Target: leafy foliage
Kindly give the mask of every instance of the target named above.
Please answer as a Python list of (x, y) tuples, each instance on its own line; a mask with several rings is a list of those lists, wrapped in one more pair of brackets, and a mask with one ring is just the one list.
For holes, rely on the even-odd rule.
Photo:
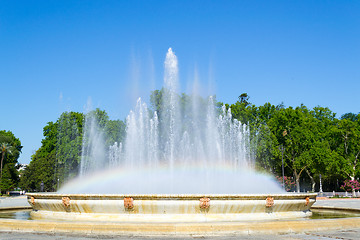
[[(296, 183), (294, 182), (296, 181), (293, 181), (292, 177), (284, 176), (284, 181), (285, 187), (284, 187), (286, 191), (292, 191), (294, 188)], [(283, 185), (283, 177), (281, 176), (276, 176), (276, 179), (280, 185)]]
[[(285, 176), (293, 176), (288, 178), (287, 189), (291, 190), (294, 184), (297, 191), (301, 190), (300, 182), (304, 188), (311, 184), (311, 191), (315, 191), (321, 174), (324, 186), (330, 190), (339, 189), (338, 182), (348, 179), (352, 181), (360, 177), (359, 157), (360, 153), (360, 114), (346, 113), (339, 120), (330, 109), (318, 106), (309, 110), (304, 104), (297, 107), (287, 107), (282, 103), (278, 105), (267, 103), (258, 107), (249, 101), (250, 97), (246, 92), (239, 96), (238, 101), (232, 104), (225, 104), (226, 109), (231, 108), (233, 118), (247, 124), (250, 130), (250, 145), (255, 161), (255, 165), (258, 170), (268, 172), (278, 176), (282, 175), (282, 158), (284, 162)], [(82, 152), (88, 144), (84, 135), (85, 114), (73, 112), (64, 112), (56, 122), (49, 122), (44, 128), (44, 137), (41, 147), (35, 152), (29, 165), (24, 171), (21, 176), (20, 184), (22, 188), (33, 191), (39, 191), (41, 182), (44, 182), (45, 191), (56, 191), (65, 179), (74, 177), (78, 172)], [(106, 137), (105, 147), (109, 147), (115, 142), (124, 142), (126, 125), (122, 120), (111, 120), (104, 110), (97, 109), (88, 113), (87, 117), (92, 116)], [(183, 120), (200, 119), (206, 117), (206, 107), (209, 99), (193, 95), (183, 94), (175, 96), (180, 104)], [(10, 169), (16, 165), (16, 161), (21, 150), (21, 144), (11, 135), (0, 132), (0, 142), (6, 142), (12, 145), (13, 154), (4, 155), (4, 176), (12, 181), (3, 182), (0, 186), (8, 189), (16, 185), (18, 180), (12, 177)], [(159, 118), (166, 116), (163, 107), (164, 95), (168, 90), (164, 89), (152, 91), (150, 98), (150, 106), (149, 113), (151, 117), (156, 111)], [(222, 105), (213, 97), (213, 101), (220, 114)], [(199, 109), (193, 110), (195, 100)], [(197, 114), (196, 119), (191, 114)], [(191, 126), (190, 123), (183, 126)]]
[(343, 189), (343, 190), (348, 192), (348, 191), (352, 192), (353, 191), (359, 190), (360, 188), (360, 183), (356, 180), (345, 180), (343, 186), (342, 184), (341, 189)]
[(19, 166), (18, 163), (18, 159), (20, 155), (22, 147), (19, 139), (15, 137), (11, 131), (7, 131), (3, 130), (4, 131), (0, 131), (0, 160), (1, 158), (0, 167), (0, 192), (5, 191), (13, 190), (15, 188), (19, 181), (18, 171), (17, 170)]
[[(32, 157), (31, 161), (22, 174), (20, 185), (21, 188), (29, 191), (40, 191), (41, 182), (44, 182), (44, 191), (56, 191), (66, 180), (77, 176), (81, 159), (83, 148), (83, 132), (85, 116), (81, 113), (73, 112), (64, 112), (55, 123), (50, 121), (44, 128), (43, 131), (44, 138), (41, 146)], [(120, 120), (110, 120), (106, 112), (97, 108), (96, 110), (89, 112), (89, 116), (93, 116), (98, 121), (98, 125), (102, 128), (107, 136), (107, 147), (117, 141), (118, 142), (123, 141), (125, 130), (125, 123)]]

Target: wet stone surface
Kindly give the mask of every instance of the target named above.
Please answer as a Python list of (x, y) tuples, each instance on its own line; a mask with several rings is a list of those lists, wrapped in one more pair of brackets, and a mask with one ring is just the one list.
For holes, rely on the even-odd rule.
[(31, 220), (30, 214), (31, 210), (28, 210), (24, 211), (12, 211), (0, 212), (0, 220), (1, 218), (8, 219), (25, 220)]

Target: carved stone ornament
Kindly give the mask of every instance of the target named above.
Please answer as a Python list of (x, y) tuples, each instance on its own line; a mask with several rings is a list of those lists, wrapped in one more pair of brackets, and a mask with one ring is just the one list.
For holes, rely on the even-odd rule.
[(129, 197), (125, 197), (124, 200), (124, 207), (126, 210), (130, 210), (134, 208), (133, 199), (134, 198)]
[(203, 209), (209, 209), (210, 205), (210, 198), (200, 198), (200, 208)]
[(274, 204), (274, 198), (269, 196), (269, 197), (266, 198), (266, 207), (272, 207)]
[(62, 197), (62, 202), (65, 208), (66, 206), (66, 208), (70, 207), (70, 198), (68, 197)]
[(305, 200), (306, 201), (305, 204), (307, 207), (309, 205), (310, 199), (309, 197), (306, 197)]
[(35, 199), (32, 195), (30, 201), (32, 205), (35, 205)]

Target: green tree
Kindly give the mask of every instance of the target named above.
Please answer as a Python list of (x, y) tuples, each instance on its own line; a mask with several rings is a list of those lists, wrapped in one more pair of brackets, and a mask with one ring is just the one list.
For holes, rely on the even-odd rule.
[(118, 142), (123, 142), (125, 137), (126, 131), (126, 125), (123, 121), (119, 120), (109, 120), (106, 124), (105, 128), (106, 142), (106, 146), (110, 146), (111, 145), (115, 142), (120, 143)]
[(90, 112), (86, 114), (86, 119), (93, 119), (95, 120), (97, 125), (98, 125), (100, 129), (105, 129), (106, 125), (109, 120), (109, 117), (105, 110), (102, 110), (98, 108), (94, 109), (96, 110), (90, 111)]
[(275, 157), (279, 158), (282, 156), (278, 146), (284, 146), (284, 164), (292, 170), (295, 180), (297, 192), (300, 192), (300, 178), (303, 171), (308, 167), (312, 165), (312, 159), (309, 151), (314, 143), (313, 122), (308, 109), (303, 105), (294, 109), (291, 107), (284, 109), (280, 109), (269, 122), (271, 130), (275, 137), (275, 144), (273, 145)]
[(0, 172), (0, 180), (2, 180), (2, 176), (3, 172), (2, 173), (3, 168), (3, 164), (4, 160), (6, 154), (12, 154), (11, 148), (13, 147), (10, 144), (6, 143), (1, 143), (0, 148), (1, 155)]
[[(274, 137), (271, 133), (270, 129), (268, 125), (269, 120), (271, 119), (278, 110), (277, 107), (269, 103), (266, 103), (262, 106), (256, 107), (255, 105), (248, 103), (246, 99), (241, 99), (239, 96), (239, 100), (235, 104), (229, 105), (225, 105), (229, 108), (230, 106), (233, 117), (243, 123), (248, 125), (250, 129), (250, 133), (251, 149), (254, 155), (256, 164), (256, 168), (261, 171), (264, 170), (268, 172), (274, 173), (278, 167), (276, 160), (273, 156), (273, 145)], [(242, 97), (245, 98), (246, 96), (242, 94)]]
[(46, 126), (43, 128), (43, 132), (44, 138), (41, 142), (41, 147), (32, 155), (31, 160), (29, 164), (25, 169), (20, 181), (20, 185), (22, 189), (29, 191), (40, 191), (40, 185), (42, 180), (44, 183), (44, 191), (54, 191), (56, 183), (55, 180), (56, 157), (58, 130), (58, 122), (48, 122)]
[(150, 104), (153, 111), (156, 111), (158, 116), (161, 116), (163, 104), (164, 87), (160, 90), (155, 90), (151, 92), (150, 99)]
[(55, 160), (55, 151), (50, 152), (46, 152), (45, 148), (39, 148), (32, 156), (31, 162), (26, 168), (21, 176), (20, 185), (21, 188), (28, 191), (41, 191), (41, 182), (45, 183), (44, 184), (44, 191), (48, 192), (49, 191), (56, 191), (56, 183), (54, 180), (55, 168), (54, 170)]
[(48, 140), (51, 146), (55, 146), (55, 148), (51, 148), (49, 152), (55, 151), (55, 171), (54, 182), (59, 181), (61, 184), (66, 179), (75, 177), (78, 172), (78, 168), (81, 160), (82, 148), (83, 136), (82, 138), (84, 117), (83, 113), (71, 112), (63, 112), (53, 127), (49, 126), (51, 133)]
[(317, 105), (310, 113), (312, 117), (312, 131), (314, 135), (312, 147), (309, 150), (309, 157), (312, 161), (312, 164), (308, 166), (305, 170), (311, 181), (312, 189), (314, 193), (316, 184), (315, 175), (317, 180), (320, 174), (322, 175), (324, 180), (329, 179), (332, 173), (331, 165), (333, 164), (334, 159), (334, 155), (331, 146), (332, 139), (331, 132), (334, 126), (335, 113), (333, 113), (330, 109), (318, 106)]
[(19, 180), (18, 173), (16, 169), (16, 168), (13, 167), (12, 164), (9, 163), (4, 166), (3, 171), (2, 179), (0, 185), (0, 189), (4, 191), (10, 191), (12, 190), (16, 187)]
[[(79, 172), (79, 168), (83, 151), (88, 146), (89, 142), (84, 141), (85, 117), (83, 113), (71, 112), (63, 112), (56, 122), (48, 122), (43, 129), (44, 138), (40, 147), (32, 157), (30, 163), (23, 172), (21, 176), (20, 185), (25, 189), (33, 191), (39, 191), (41, 182), (44, 182), (44, 191), (55, 191), (67, 180), (77, 176)], [(120, 142), (124, 140), (126, 126), (124, 122), (120, 120), (110, 120), (107, 114), (104, 110), (96, 109), (86, 115), (88, 123), (94, 122), (105, 137), (105, 147), (108, 147), (116, 142)]]
[[(336, 155), (337, 160), (341, 167), (339, 169), (343, 174), (351, 180), (355, 180), (356, 177), (359, 176), (360, 170), (359, 166), (360, 146), (360, 120), (353, 121), (346, 118), (336, 121), (336, 127), (334, 131), (334, 137), (336, 140), (336, 149), (337, 157)], [(353, 191), (353, 195), (355, 195), (355, 191)]]
[(40, 185), (42, 181), (44, 184), (44, 191), (55, 191), (60, 183), (64, 182), (68, 178), (76, 175), (78, 170), (78, 165), (80, 161), (82, 141), (82, 134), (83, 114), (74, 112), (64, 112), (55, 123), (50, 121), (43, 129), (44, 138), (42, 141), (41, 147), (34, 153), (29, 164), (24, 171), (21, 177), (20, 184), (23, 189), (34, 191), (40, 191)]
[(351, 113), (346, 113), (342, 115), (340, 119), (343, 120), (343, 119), (347, 119), (354, 122), (359, 119), (359, 113), (358, 115), (354, 113), (349, 112)]
[(250, 104), (250, 102), (248, 101), (250, 97), (247, 93), (242, 93), (238, 98), (240, 103), (244, 103), (246, 106)]
[[(20, 155), (22, 147), (19, 139), (15, 137), (13, 133), (10, 131), (1, 130), (3, 131), (0, 131), (0, 153), (1, 155), (0, 160), (1, 158), (0, 165), (0, 181), (9, 182), (13, 182), (14, 184), (6, 185), (9, 186), (16, 186), (18, 182), (18, 178), (14, 172), (17, 172), (18, 159)], [(8, 170), (5, 170), (12, 174), (6, 174), (6, 176), (3, 176), (5, 169), (5, 165), (7, 169)], [(12, 190), (10, 189), (5, 189), (1, 188), (0, 192), (1, 194), (1, 190)], [(11, 179), (7, 179), (7, 177), (11, 177)]]
[(269, 172), (274, 173), (278, 168), (278, 164), (273, 156), (273, 145), (274, 137), (271, 133), (271, 131), (268, 124), (269, 120), (273, 117), (277, 110), (276, 106), (266, 102), (263, 106), (256, 107), (253, 105), (247, 109), (252, 113), (252, 117), (253, 116), (248, 124), (250, 127), (251, 138), (254, 143), (253, 146), (256, 158), (257, 166)]

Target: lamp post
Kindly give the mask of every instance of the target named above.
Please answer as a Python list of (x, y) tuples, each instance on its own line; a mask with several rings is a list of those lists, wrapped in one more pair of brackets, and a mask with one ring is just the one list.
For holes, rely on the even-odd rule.
[(284, 175), (284, 166), (283, 155), (284, 149), (283, 145), (281, 145), (282, 159), (282, 184), (285, 191)]
[[(282, 157), (282, 174), (283, 186), (284, 190), (286, 190), (284, 180), (284, 162), (283, 158), (284, 152), (284, 147), (285, 146), (281, 145)], [(285, 139), (286, 134), (287, 136), (287, 131), (286, 128), (283, 132), (283, 134), (282, 134)]]
[(322, 181), (321, 174), (319, 174), (320, 182), (320, 187), (319, 192), (321, 197), (323, 194), (322, 185)]

